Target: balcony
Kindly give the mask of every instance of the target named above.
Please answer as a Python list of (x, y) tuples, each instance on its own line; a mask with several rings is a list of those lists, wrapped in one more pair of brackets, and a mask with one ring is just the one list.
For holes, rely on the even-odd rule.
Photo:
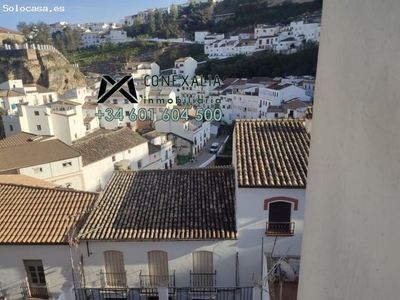
[(215, 289), (214, 288), (216, 285), (216, 270), (212, 273), (192, 273), (192, 271), (190, 271), (190, 281), (191, 291), (202, 292), (206, 292), (206, 291), (210, 292)]
[(107, 287), (120, 288), (127, 287), (127, 282), (126, 271), (121, 273), (107, 273), (102, 270), (101, 270), (100, 274), (101, 282), (102, 287)]
[(50, 298), (48, 289), (47, 285), (41, 286), (29, 286), (28, 284), (24, 283), (21, 286), (21, 292), (23, 299), (31, 299), (35, 298), (42, 299), (48, 299)]
[(290, 236), (294, 235), (295, 222), (267, 222), (266, 225), (266, 236), (277, 236), (275, 235), (284, 236)]
[(172, 275), (144, 275), (140, 272), (139, 276), (140, 282), (140, 286), (143, 288), (147, 288), (168, 287), (175, 287), (175, 270)]

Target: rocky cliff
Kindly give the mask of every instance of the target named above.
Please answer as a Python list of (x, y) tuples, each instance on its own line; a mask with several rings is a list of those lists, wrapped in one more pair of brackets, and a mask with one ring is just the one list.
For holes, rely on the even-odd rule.
[(22, 79), (24, 84), (38, 84), (56, 91), (61, 94), (68, 90), (76, 87), (85, 86), (85, 77), (77, 68), (73, 66), (63, 57), (55, 52), (42, 50), (24, 49), (18, 50), (4, 50), (0, 51), (0, 83), (8, 80), (17, 79)]

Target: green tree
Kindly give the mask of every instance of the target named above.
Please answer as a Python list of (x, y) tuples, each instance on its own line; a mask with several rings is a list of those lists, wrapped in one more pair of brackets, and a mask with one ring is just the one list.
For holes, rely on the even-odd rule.
[(149, 34), (153, 34), (156, 30), (155, 13), (153, 11), (149, 11), (148, 14), (147, 19), (148, 17), (148, 32)]
[(21, 43), (17, 40), (11, 39), (12, 38), (7, 38), (3, 40), (2, 39), (2, 44), (5, 45), (5, 44), (12, 45), (19, 44)]

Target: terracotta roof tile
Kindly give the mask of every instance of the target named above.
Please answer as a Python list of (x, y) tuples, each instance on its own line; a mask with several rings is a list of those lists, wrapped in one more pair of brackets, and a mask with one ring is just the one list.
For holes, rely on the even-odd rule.
[(0, 169), (1, 171), (12, 170), (26, 167), (39, 165), (68, 159), (75, 158), (80, 156), (79, 152), (78, 152), (71, 147), (56, 139), (34, 142), (30, 144), (26, 144), (10, 147), (0, 148)]
[(295, 187), (304, 188), (306, 184), (310, 139), (303, 124), (303, 120), (295, 119), (284, 119), (282, 120), (238, 120), (235, 124), (235, 139), (238, 185), (241, 187)]
[(31, 144), (34, 142), (41, 142), (45, 140), (51, 139), (55, 139), (54, 138), (53, 136), (45, 135), (42, 136), (24, 132), (20, 132), (20, 133), (12, 135), (12, 136), (0, 140), (0, 149), (3, 148), (18, 146), (27, 144)]
[(148, 142), (148, 140), (144, 138), (137, 133), (133, 132), (130, 128), (125, 127), (125, 128), (119, 130), (104, 134), (99, 135), (89, 139), (85, 139), (79, 142), (78, 141), (71, 146), (82, 155), (83, 166), (85, 166), (126, 150), (131, 149), (137, 146)]
[(176, 170), (115, 171), (104, 191), (97, 210), (93, 210), (82, 232), (89, 232), (81, 238), (88, 240), (180, 240), (237, 239), (235, 215), (235, 192), (234, 171), (233, 167), (217, 168)]
[(32, 186), (45, 187), (49, 188), (53, 188), (57, 187), (57, 185), (51, 182), (49, 182), (32, 177), (24, 175), (14, 174), (10, 175), (0, 175), (0, 183), (10, 183), (23, 185)]
[[(0, 218), (1, 222), (0, 235), (0, 244), (63, 244), (68, 242), (67, 233), (69, 227), (81, 227), (82, 222), (86, 217), (85, 211), (89, 210), (94, 204), (99, 194), (86, 192), (62, 189), (35, 187), (12, 184), (6, 184), (0, 183)], [(68, 218), (76, 213), (76, 217)]]

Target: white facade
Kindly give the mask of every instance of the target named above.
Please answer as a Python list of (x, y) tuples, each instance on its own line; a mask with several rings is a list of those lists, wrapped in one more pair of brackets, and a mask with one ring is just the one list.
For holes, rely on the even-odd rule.
[[(250, 285), (253, 274), (262, 275), (260, 272), (262, 252), (262, 247), (264, 252), (271, 252), (274, 248), (274, 254), (279, 255), (300, 255), (301, 251), (301, 244), (303, 232), (303, 223), (305, 199), (305, 189), (254, 188), (237, 188), (237, 218), (238, 240), (238, 247), (240, 266), (246, 266), (245, 270), (241, 268), (240, 277), (240, 281), (242, 285)], [(268, 204), (279, 201), (292, 203), (291, 216), (291, 222), (294, 222), (294, 232), (293, 236), (266, 236), (267, 223), (269, 219), (268, 210), (264, 206), (267, 199), (271, 200)], [(273, 247), (276, 239), (275, 248)]]
[(137, 146), (127, 150), (120, 152), (114, 154), (110, 156), (90, 164), (83, 167), (83, 174), (85, 181), (86, 187), (86, 191), (98, 191), (104, 188), (107, 183), (111, 177), (114, 170), (114, 163), (118, 162), (122, 160), (130, 160), (130, 170), (140, 170), (145, 166), (149, 164), (148, 143), (144, 143)]
[(274, 84), (274, 85), (267, 86), (264, 88), (260, 88), (259, 95), (262, 98), (271, 101), (271, 105), (277, 106), (281, 105), (282, 101), (286, 101), (285, 102), (294, 98), (297, 98), (302, 101), (310, 101), (310, 97), (306, 95), (305, 90), (296, 86), (292, 85), (286, 85), (282, 87), (278, 85)]
[(187, 140), (193, 143), (191, 148), (192, 153), (198, 153), (203, 148), (210, 137), (211, 128), (211, 122), (204, 122), (204, 123), (193, 120), (187, 120), (171, 121), (173, 120), (167, 121), (160, 120), (155, 122), (155, 129), (160, 132), (167, 133), (171, 133)]
[(267, 25), (259, 24), (255, 26), (254, 31), (254, 38), (265, 37), (269, 37), (277, 35), (280, 33), (280, 26), (269, 26)]
[(98, 46), (108, 41), (106, 39), (105, 33), (101, 31), (99, 32), (93, 31), (95, 32), (85, 32), (81, 34), (82, 45), (81, 48), (89, 47), (94, 46)]
[(26, 132), (39, 135), (53, 135), (63, 142), (69, 145), (75, 140), (84, 136), (86, 132), (86, 128), (83, 122), (82, 106), (78, 103), (61, 101), (50, 104), (38, 106), (34, 106), (18, 105), (18, 115), (7, 116), (3, 118), (3, 120), (5, 131), (7, 137), (20, 132)]
[(207, 31), (196, 31), (195, 34), (195, 42), (197, 43), (204, 44), (204, 38), (210, 33)]
[(195, 76), (195, 71), (197, 67), (197, 61), (190, 57), (185, 57), (187, 58), (181, 58), (175, 61), (174, 69), (172, 71), (174, 75), (178, 75), (183, 77), (187, 77), (190, 79)]
[(190, 286), (190, 271), (193, 270), (193, 252), (198, 251), (209, 251), (213, 253), (213, 266), (217, 273), (217, 286), (234, 286), (236, 273), (236, 241), (175, 241), (153, 242), (108, 242), (98, 241), (89, 243), (89, 248), (90, 256), (87, 255), (86, 243), (82, 243), (80, 247), (80, 251), (83, 255), (84, 269), (86, 281), (88, 287), (99, 287), (101, 283), (98, 275), (101, 270), (105, 270), (104, 252), (109, 250), (120, 251), (123, 253), (124, 263), (127, 276), (127, 284), (130, 286), (139, 286), (139, 275), (142, 270), (142, 275), (149, 275), (148, 266), (148, 252), (156, 250), (167, 252), (168, 258), (168, 270), (171, 275), (175, 271), (176, 286)]
[[(54, 300), (64, 292), (65, 300), (73, 300), (71, 290), (73, 287), (73, 277), (71, 271), (71, 259), (68, 245), (28, 245), (23, 244), (19, 245), (0, 245), (0, 271), (1, 295), (7, 299), (12, 300), (22, 299), (21, 286), (27, 283), (26, 276), (26, 269), (25, 264), (29, 266), (29, 261), (33, 261), (42, 260), (45, 278), (50, 295)], [(77, 270), (79, 258), (77, 250), (73, 247), (72, 254), (75, 270)]]

